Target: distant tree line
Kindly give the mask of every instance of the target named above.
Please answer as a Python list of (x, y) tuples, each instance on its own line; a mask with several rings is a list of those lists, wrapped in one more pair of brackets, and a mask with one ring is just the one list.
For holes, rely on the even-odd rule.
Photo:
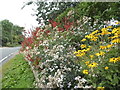
[(8, 20), (3, 20), (1, 21), (0, 22), (0, 30), (2, 31), (0, 31), (2, 34), (0, 36), (1, 46), (15, 46), (20, 44), (22, 40), (21, 35), (22, 37), (22, 31), (24, 28), (25, 27), (21, 27), (17, 25), (15, 25), (11, 22)]

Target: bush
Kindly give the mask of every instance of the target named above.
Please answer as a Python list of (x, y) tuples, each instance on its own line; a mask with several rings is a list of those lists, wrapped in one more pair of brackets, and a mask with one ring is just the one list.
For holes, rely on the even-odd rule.
[[(37, 28), (36, 29), (33, 33), (32, 37), (26, 38), (24, 42), (22, 43), (22, 47), (21, 51), (23, 52), (25, 57), (28, 61), (32, 63), (32, 64), (39, 72), (39, 77), (40, 81), (38, 82), (39, 87), (44, 87), (57, 88), (55, 87), (64, 88), (62, 87), (69, 88), (87, 88), (108, 87), (112, 87), (119, 86), (120, 79), (118, 70), (120, 58), (118, 54), (117, 55), (118, 50), (119, 36), (120, 27), (119, 26), (115, 27), (109, 26), (105, 28), (102, 28), (98, 30), (95, 30), (91, 28), (83, 26), (83, 28), (79, 28), (79, 25), (74, 27), (74, 23), (65, 18), (66, 22), (64, 23), (60, 23), (53, 21), (49, 21), (52, 23), (48, 25), (43, 29)], [(85, 28), (89, 29), (85, 31), (84, 31), (84, 27)]]

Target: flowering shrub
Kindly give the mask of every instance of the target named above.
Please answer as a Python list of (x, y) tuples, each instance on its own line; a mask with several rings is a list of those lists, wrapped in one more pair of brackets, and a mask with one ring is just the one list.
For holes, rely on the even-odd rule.
[(88, 86), (87, 83), (88, 85), (86, 78), (85, 80), (83, 76), (80, 72), (82, 67), (79, 66), (70, 60), (70, 58), (68, 59), (64, 57), (60, 57), (57, 59), (47, 60), (47, 61), (41, 64), (42, 70), (40, 74), (40, 79), (39, 83), (40, 87), (55, 88), (59, 87), (60, 88), (88, 88), (88, 87), (90, 88), (89, 84)]
[[(119, 51), (120, 35), (120, 26), (115, 26), (117, 27), (112, 26), (108, 26), (108, 27), (100, 29), (101, 30), (96, 30), (91, 33), (81, 40), (82, 44), (80, 46), (81, 50), (75, 51), (74, 54), (78, 57), (79, 57), (78, 63), (81, 65), (83, 74), (85, 74), (85, 79), (87, 79), (91, 84), (92, 82), (93, 87), (99, 87), (97, 86), (104, 87), (115, 87), (119, 86), (120, 80), (120, 74), (119, 70), (120, 66), (119, 67), (120, 61)], [(86, 42), (90, 41), (89, 42), (89, 43)]]
[(50, 24), (43, 29), (38, 28), (31, 34), (33, 34), (32, 37), (27, 38), (22, 44), (23, 48), (21, 50), (24, 55), (26, 59), (26, 60), (30, 61), (33, 66), (35, 66), (36, 70), (37, 68), (39, 72), (39, 79), (38, 86), (41, 87), (46, 87), (53, 88), (57, 87), (64, 88), (62, 87), (73, 88), (86, 88), (91, 87), (83, 77), (83, 75), (80, 71), (82, 67), (78, 66), (75, 62), (75, 59), (78, 59), (74, 56), (73, 52), (75, 51), (75, 47), (73, 46), (77, 43), (73, 42), (73, 41), (77, 34), (72, 30), (73, 27), (71, 26), (73, 23), (66, 21), (65, 25), (62, 26), (64, 27), (60, 27), (61, 24), (54, 21), (49, 21), (53, 24)]
[(83, 28), (81, 29), (78, 22), (77, 21), (78, 25), (74, 27), (74, 25), (73, 21), (69, 21), (70, 18), (65, 18), (63, 19), (64, 23), (53, 21), (43, 29), (38, 28), (33, 32), (31, 37), (25, 39), (25, 40), (22, 44), (22, 48), (21, 50), (27, 60), (38, 70), (39, 77), (38, 87), (57, 88), (55, 87), (64, 88), (84, 88), (109, 87), (118, 86), (118, 85), (120, 81), (120, 76), (118, 68), (120, 67), (119, 65), (120, 57), (118, 53), (118, 45), (120, 42), (120, 28), (119, 26), (115, 27), (109, 26), (105, 28), (103, 28), (99, 30), (91, 30), (93, 29), (88, 27), (89, 30), (84, 31)]

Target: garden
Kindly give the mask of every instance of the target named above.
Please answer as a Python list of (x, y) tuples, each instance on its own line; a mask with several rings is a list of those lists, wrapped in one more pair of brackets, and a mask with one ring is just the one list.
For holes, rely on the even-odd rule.
[[(120, 47), (119, 48), (120, 42), (120, 20), (119, 22), (120, 11), (119, 13), (120, 8), (118, 8), (120, 4), (120, 3), (110, 3), (106, 2), (102, 3), (98, 2), (90, 3), (84, 2), (80, 3), (69, 3), (70, 4), (74, 6), (74, 7), (67, 6), (68, 3), (61, 4), (58, 6), (64, 7), (62, 6), (66, 6), (66, 10), (65, 8), (61, 13), (61, 9), (55, 10), (48, 15), (45, 16), (49, 16), (49, 21), (47, 18), (46, 24), (36, 28), (31, 32), (33, 34), (29, 37), (24, 37), (24, 40), (21, 45), (22, 45), (20, 52), (24, 56), (25, 60), (29, 63), (34, 73), (35, 81), (36, 79), (35, 86), (37, 88), (67, 88), (72, 89), (81, 88), (86, 89), (96, 88), (99, 90), (103, 90), (107, 88), (109, 88), (112, 90), (117, 90), (120, 86), (120, 70), (119, 72), (120, 64), (120, 54), (119, 56), (120, 50), (119, 51)], [(41, 13), (45, 14), (44, 9), (42, 13), (39, 8), (46, 9), (45, 6), (43, 5), (44, 7), (45, 8), (43, 8), (39, 6), (38, 8)], [(46, 3), (42, 2), (40, 3), (39, 1), (39, 5), (44, 4), (46, 5)], [(37, 4), (38, 6), (38, 1)], [(52, 5), (54, 4), (53, 2)]]

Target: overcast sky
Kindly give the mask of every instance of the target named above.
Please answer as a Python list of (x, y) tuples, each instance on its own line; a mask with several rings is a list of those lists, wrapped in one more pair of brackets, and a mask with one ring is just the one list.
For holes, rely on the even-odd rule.
[(35, 14), (35, 12), (31, 9), (36, 7), (33, 5), (27, 6), (23, 9), (21, 9), (25, 2), (30, 1), (28, 0), (0, 0), (0, 21), (6, 19), (7, 19), (14, 24), (24, 27), (26, 28), (24, 29), (30, 29), (30, 28), (38, 26), (37, 22), (38, 23), (36, 20), (36, 17), (31, 15), (31, 14)]

